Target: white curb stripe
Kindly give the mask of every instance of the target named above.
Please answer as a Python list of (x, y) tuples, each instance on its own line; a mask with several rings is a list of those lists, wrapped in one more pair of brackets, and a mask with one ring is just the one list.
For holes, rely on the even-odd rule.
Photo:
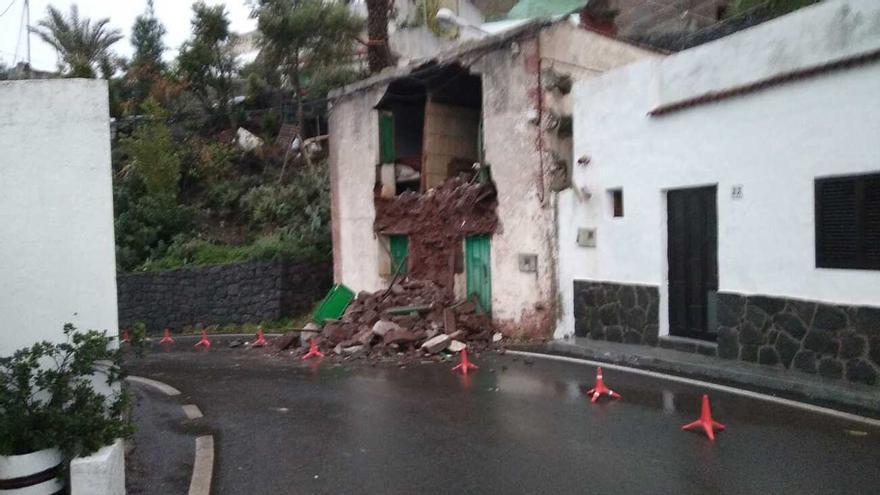
[(211, 487), (214, 458), (214, 446), (213, 435), (196, 437), (195, 458), (192, 477), (188, 493), (188, 495), (209, 495)]
[(604, 369), (612, 369), (650, 377), (702, 387), (773, 403), (860, 423), (880, 428), (880, 420), (829, 408), (777, 397), (770, 395), (704, 381), (672, 375), (615, 364), (584, 359), (521, 351), (507, 350), (508, 354), (532, 357), (600, 367)]
[(197, 405), (191, 404), (183, 405), (182, 408), (184, 412), (188, 419), (192, 420), (201, 418), (204, 416), (200, 410)]
[(181, 392), (175, 388), (162, 382), (144, 377), (130, 375), (126, 378), (128, 381), (142, 384), (150, 386), (159, 390), (167, 395), (172, 396), (181, 395)]

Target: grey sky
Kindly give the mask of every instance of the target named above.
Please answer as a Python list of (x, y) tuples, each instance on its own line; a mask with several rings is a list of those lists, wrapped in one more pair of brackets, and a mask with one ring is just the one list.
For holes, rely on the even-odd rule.
[[(114, 52), (129, 57), (132, 51), (128, 36), (135, 18), (145, 10), (146, 0), (31, 0), (31, 25), (35, 25), (44, 16), (48, 5), (52, 5), (64, 12), (69, 11), (70, 5), (77, 3), (81, 16), (94, 19), (109, 18), (111, 27), (121, 29), (126, 38), (113, 45)], [(167, 30), (165, 41), (170, 50), (165, 54), (166, 58), (173, 58), (181, 43), (189, 37), (192, 0), (154, 0), (157, 16), (165, 26)], [(20, 29), (24, 0), (14, 0), (14, 4), (7, 13), (0, 18), (0, 59), (8, 65), (25, 59), (25, 33), (18, 39)], [(246, 0), (206, 0), (207, 4), (225, 4), (230, 16), (233, 31), (246, 32), (255, 28), (255, 22), (248, 18), (250, 9), (246, 4)], [(56, 56), (54, 50), (32, 35), (32, 63), (35, 68), (45, 70), (53, 70), (56, 66)], [(0, 13), (4, 10), (13, 0), (0, 0)], [(18, 58), (14, 57), (18, 45)]]

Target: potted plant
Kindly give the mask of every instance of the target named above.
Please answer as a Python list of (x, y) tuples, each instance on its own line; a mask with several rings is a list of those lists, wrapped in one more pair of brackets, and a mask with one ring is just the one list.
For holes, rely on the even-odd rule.
[[(71, 459), (90, 454), (118, 438), (130, 436), (132, 429), (128, 416), (129, 395), (117, 385), (122, 378), (117, 350), (110, 347), (113, 339), (104, 332), (91, 331), (80, 334), (71, 323), (64, 326), (65, 343), (40, 342), (17, 351), (12, 356), (0, 358), (0, 490), (41, 485), (47, 494), (63, 490), (63, 479)], [(107, 394), (95, 390), (103, 388), (102, 382), (107, 384)]]

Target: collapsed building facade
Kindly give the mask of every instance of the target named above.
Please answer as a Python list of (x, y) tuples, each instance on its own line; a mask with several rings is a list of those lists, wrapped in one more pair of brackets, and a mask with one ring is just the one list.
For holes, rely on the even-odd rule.
[(567, 19), (537, 20), (503, 33), (464, 44), (429, 61), (389, 70), (331, 93), (329, 132), (335, 280), (357, 291), (382, 291), (401, 278), (433, 282), (449, 299), (473, 299), (481, 312), (490, 315), (495, 327), (508, 335), (551, 336), (556, 319), (556, 209), (553, 192), (568, 188), (573, 164), (569, 91), (573, 80), (592, 77), (609, 69), (654, 55), (649, 51), (588, 30)]

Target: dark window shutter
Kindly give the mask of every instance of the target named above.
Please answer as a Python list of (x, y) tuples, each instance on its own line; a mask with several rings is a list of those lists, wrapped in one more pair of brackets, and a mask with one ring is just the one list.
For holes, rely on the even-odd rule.
[(815, 183), (816, 219), (816, 267), (834, 268), (880, 269), (880, 174), (865, 175), (817, 179)]
[(880, 175), (868, 178), (864, 181), (863, 198), (864, 240), (864, 254), (868, 265), (876, 268), (880, 268)]

